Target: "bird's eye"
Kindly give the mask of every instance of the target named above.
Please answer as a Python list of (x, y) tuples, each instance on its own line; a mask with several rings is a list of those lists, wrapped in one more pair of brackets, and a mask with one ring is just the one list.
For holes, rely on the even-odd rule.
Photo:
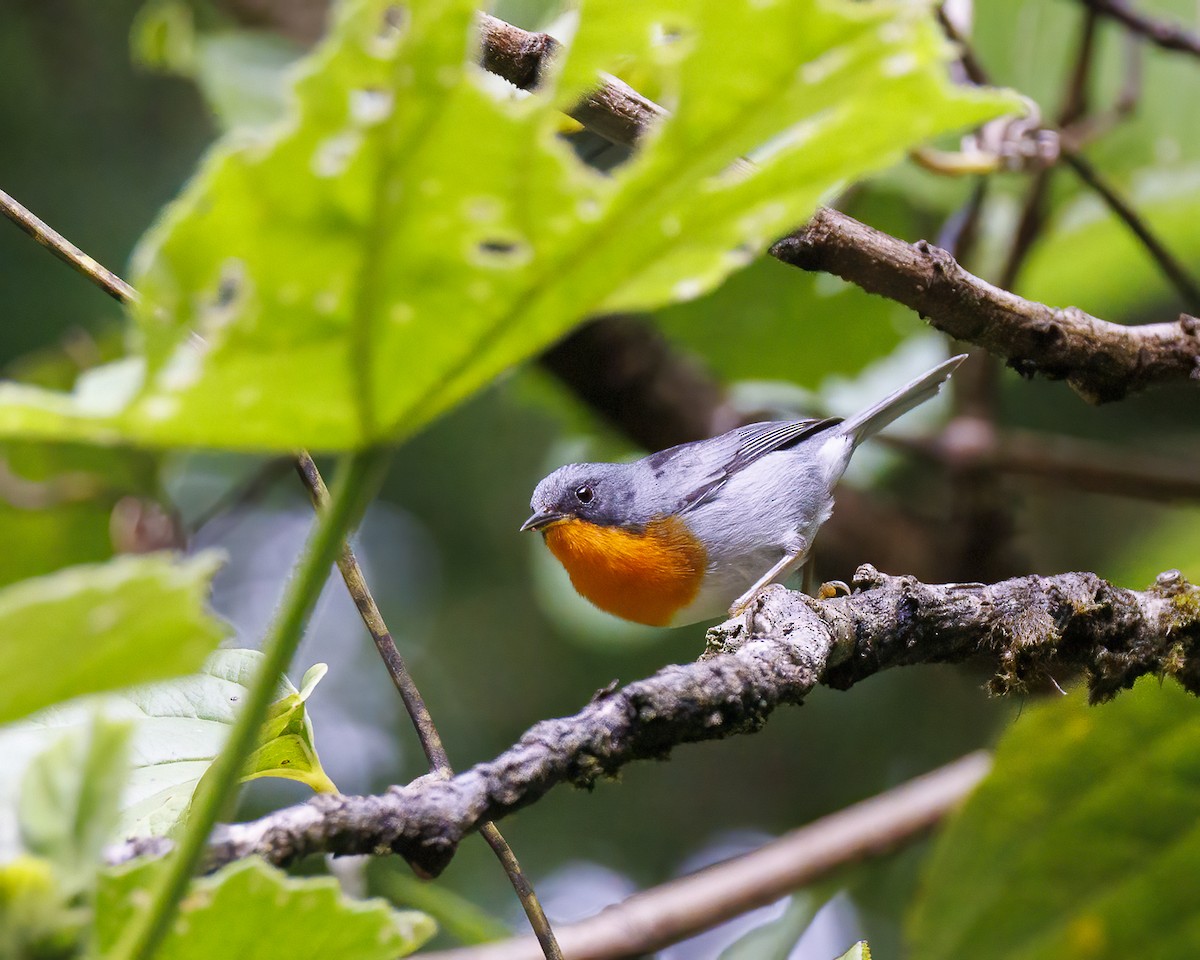
[(581, 503), (586, 505), (592, 502), (596, 496), (591, 486), (584, 484), (575, 489), (574, 494), (577, 500)]

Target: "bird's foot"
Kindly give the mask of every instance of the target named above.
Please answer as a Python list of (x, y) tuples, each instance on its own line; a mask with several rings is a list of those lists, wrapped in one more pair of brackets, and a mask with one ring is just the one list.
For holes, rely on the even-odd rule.
[(848, 596), (852, 593), (849, 586), (846, 582), (839, 580), (824, 582), (818, 590), (816, 594), (816, 599), (821, 600), (831, 599), (843, 594)]

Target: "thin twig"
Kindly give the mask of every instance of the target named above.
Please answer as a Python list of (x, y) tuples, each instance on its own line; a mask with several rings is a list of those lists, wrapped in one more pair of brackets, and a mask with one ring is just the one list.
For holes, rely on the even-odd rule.
[(1147, 40), (1165, 50), (1200, 56), (1200, 36), (1177, 25), (1140, 13), (1124, 0), (1081, 0), (1089, 9), (1121, 23), (1132, 33)]
[(1061, 152), (1061, 158), (1087, 186), (1096, 192), (1113, 212), (1133, 233), (1174, 287), (1189, 310), (1200, 310), (1200, 288), (1190, 274), (1157, 237), (1148, 225), (1132, 206), (1127, 203), (1096, 169), (1080, 153), (1065, 147)]
[[(686, 939), (821, 880), (854, 863), (885, 854), (925, 834), (961, 802), (990, 770), (990, 759), (986, 753), (973, 753), (927, 774), (784, 835), (751, 852), (634, 895), (592, 917), (558, 930), (570, 960), (603, 960), (644, 955)], [(530, 937), (425, 954), (428, 960), (537, 960), (538, 946)]]
[(1081, 120), (1090, 113), (1090, 104), (1091, 82), (1095, 61), (1098, 14), (1090, 8), (1085, 14), (1080, 33), (1078, 48), (1075, 60), (1059, 110), (1058, 119), (1058, 128), (1066, 128)]
[(36, 241), (47, 248), (58, 258), (89, 279), (115, 299), (123, 303), (131, 302), (137, 299), (136, 291), (125, 281), (90, 257), (5, 192), (0, 189), (0, 212)]
[[(413, 679), (373, 597), (351, 546), (348, 542), (343, 544), (337, 563), (346, 587), (410, 716), (432, 773), (445, 779), (453, 776), (453, 770), (439, 733), (422, 695)], [(509, 878), (547, 960), (561, 960), (562, 955), (554, 933), (533, 887), (524, 874), (513, 851), (494, 824), (487, 822), (480, 825), (480, 831), (495, 853)], [(330, 497), (320, 473), (310, 454), (302, 450), (296, 457), (296, 468), (318, 514), (327, 508)]]

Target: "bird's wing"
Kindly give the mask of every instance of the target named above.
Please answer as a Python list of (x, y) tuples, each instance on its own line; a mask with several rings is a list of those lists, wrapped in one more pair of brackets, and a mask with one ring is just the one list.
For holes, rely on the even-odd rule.
[(719, 440), (726, 440), (725, 444), (706, 442), (703, 448), (705, 462), (695, 464), (702, 469), (695, 470), (683, 496), (676, 510), (681, 512), (693, 509), (709, 499), (736, 473), (771, 452), (786, 449), (841, 422), (841, 418), (828, 418), (755, 423), (732, 431)]

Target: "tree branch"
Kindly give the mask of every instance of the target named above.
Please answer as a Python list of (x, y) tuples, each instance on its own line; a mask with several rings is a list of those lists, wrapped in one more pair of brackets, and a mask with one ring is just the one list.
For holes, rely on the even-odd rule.
[[(852, 863), (896, 849), (931, 828), (970, 793), (988, 771), (991, 759), (984, 753), (973, 753), (923, 776), (788, 833), (748, 853), (638, 893), (592, 917), (559, 929), (565, 950), (572, 960), (603, 960), (644, 955), (700, 933), (824, 878)], [(540, 955), (535, 940), (525, 937), (506, 941), (425, 954), (427, 960), (536, 960)]]
[[(757, 731), (777, 706), (800, 703), (819, 682), (842, 690), (888, 667), (987, 658), (998, 666), (990, 685), (993, 693), (1010, 693), (1055, 673), (1086, 669), (1092, 700), (1108, 699), (1143, 675), (1174, 676), (1191, 692), (1200, 692), (1200, 589), (1170, 570), (1148, 591), (1121, 590), (1089, 572), (1013, 579), (994, 584), (924, 584), (912, 578), (886, 576), (867, 564), (857, 571), (852, 595), (819, 601), (776, 585), (764, 592), (755, 609), (752, 636), (741, 618), (712, 629), (705, 655), (696, 663), (668, 666), (652, 676), (613, 691), (603, 690), (575, 716), (536, 723), (510, 750), (449, 780), (426, 776), (378, 797), (321, 796), (253, 822), (220, 827), (214, 832), (207, 862), (210, 868), (256, 853), (280, 865), (312, 853), (356, 854), (394, 851), (431, 876), (444, 870), (461, 839), (485, 821), (495, 821), (532, 803), (561, 782), (588, 788), (636, 759), (664, 759), (675, 746)], [(111, 863), (168, 849), (169, 840), (150, 838), (129, 841), (108, 851)]]
[(1189, 53), (1194, 56), (1200, 56), (1200, 36), (1174, 24), (1159, 20), (1136, 11), (1124, 0), (1082, 0), (1085, 6), (1097, 13), (1117, 21), (1133, 33), (1168, 51)]
[(831, 209), (822, 209), (804, 228), (776, 243), (771, 251), (776, 258), (804, 269), (832, 273), (873, 293), (888, 297), (917, 311), (938, 329), (967, 342), (978, 344), (1001, 356), (1024, 377), (1040, 373), (1052, 379), (1064, 379), (1087, 400), (1098, 403), (1116, 400), (1150, 385), (1181, 380), (1200, 380), (1200, 322), (1186, 314), (1176, 321), (1130, 327), (1105, 321), (1074, 307), (1056, 308), (1024, 299), (992, 285), (963, 269), (948, 253), (922, 240), (910, 245)]

